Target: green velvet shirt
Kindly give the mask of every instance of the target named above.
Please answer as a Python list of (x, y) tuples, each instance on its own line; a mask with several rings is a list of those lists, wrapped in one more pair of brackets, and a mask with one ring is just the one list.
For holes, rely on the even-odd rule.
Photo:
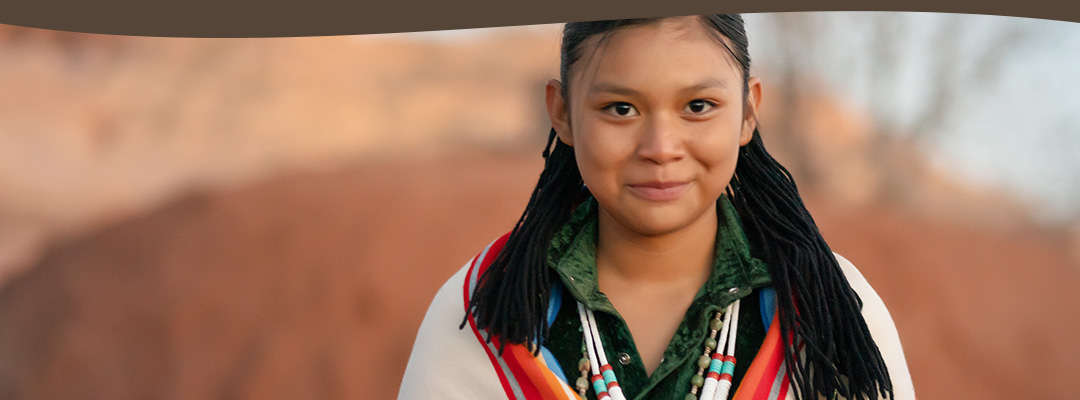
[[(584, 354), (583, 336), (575, 299), (594, 311), (605, 351), (627, 399), (684, 399), (691, 387), (690, 380), (697, 372), (696, 360), (703, 354), (710, 316), (738, 298), (743, 298), (739, 320), (735, 355), (737, 359), (732, 388), (732, 394), (762, 344), (766, 331), (760, 311), (760, 300), (755, 289), (769, 285), (771, 281), (765, 264), (750, 255), (749, 245), (736, 212), (726, 194), (719, 199), (718, 221), (713, 270), (704, 286), (699, 290), (668, 345), (660, 364), (650, 376), (646, 372), (629, 329), (618, 312), (598, 287), (596, 267), (596, 253), (598, 214), (595, 199), (591, 198), (581, 204), (553, 239), (548, 255), (549, 264), (563, 284), (561, 305), (552, 325), (546, 345), (555, 357), (571, 385), (581, 376), (578, 365)], [(596, 399), (590, 384), (587, 394), (588, 398)]]

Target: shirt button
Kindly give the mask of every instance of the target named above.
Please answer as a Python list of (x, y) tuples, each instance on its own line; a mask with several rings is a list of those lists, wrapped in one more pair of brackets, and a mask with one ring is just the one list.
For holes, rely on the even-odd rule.
[(728, 289), (728, 292), (733, 295), (737, 294), (739, 291), (738, 287), (733, 287)]
[(631, 360), (631, 357), (626, 353), (620, 353), (618, 356), (618, 360), (621, 364), (625, 366), (630, 364)]

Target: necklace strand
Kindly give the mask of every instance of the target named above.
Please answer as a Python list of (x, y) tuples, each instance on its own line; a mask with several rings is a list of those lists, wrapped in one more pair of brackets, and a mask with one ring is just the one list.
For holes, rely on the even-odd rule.
[(613, 400), (625, 400), (620, 386), (610, 364), (608, 363), (596, 324), (595, 317), (592, 310), (586, 308), (578, 301), (579, 318), (582, 322), (587, 351), (593, 375), (592, 380), (594, 390), (598, 400), (603, 400), (609, 398)]
[[(734, 353), (738, 326), (738, 316), (740, 309), (740, 300), (736, 300), (723, 311), (717, 311), (709, 325), (710, 331), (705, 341), (705, 349), (701, 357), (697, 360), (698, 368), (697, 374), (691, 379), (691, 388), (685, 400), (726, 400), (730, 391), (735, 363)], [(626, 400), (612, 368), (607, 359), (593, 312), (578, 301), (578, 311), (583, 330), (585, 356), (579, 363), (579, 369), (582, 375), (577, 381), (575, 387), (584, 399), (589, 380), (585, 378), (591, 372), (591, 382), (598, 400)]]

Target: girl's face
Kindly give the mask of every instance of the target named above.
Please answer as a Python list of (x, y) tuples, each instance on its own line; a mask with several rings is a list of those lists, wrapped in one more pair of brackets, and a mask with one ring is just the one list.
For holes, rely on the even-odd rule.
[(715, 204), (733, 175), (740, 146), (749, 142), (756, 123), (753, 117), (760, 95), (760, 83), (755, 77), (749, 80), (749, 97), (744, 104), (742, 71), (723, 46), (695, 17), (662, 20), (656, 23), (625, 28), (612, 32), (603, 43), (595, 36), (582, 43), (582, 56), (570, 70), (569, 105), (561, 98), (559, 81), (550, 81), (547, 88), (548, 110), (560, 140), (573, 147), (582, 178), (601, 208), (601, 223), (614, 223), (637, 234), (652, 236), (669, 234), (698, 223), (716, 224)]

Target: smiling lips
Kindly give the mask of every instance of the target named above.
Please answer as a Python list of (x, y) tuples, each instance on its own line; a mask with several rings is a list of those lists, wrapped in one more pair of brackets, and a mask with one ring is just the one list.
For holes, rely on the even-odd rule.
[(676, 200), (686, 193), (690, 186), (690, 182), (671, 182), (652, 181), (639, 183), (629, 185), (630, 191), (635, 195), (645, 200), (651, 201), (662, 202)]

